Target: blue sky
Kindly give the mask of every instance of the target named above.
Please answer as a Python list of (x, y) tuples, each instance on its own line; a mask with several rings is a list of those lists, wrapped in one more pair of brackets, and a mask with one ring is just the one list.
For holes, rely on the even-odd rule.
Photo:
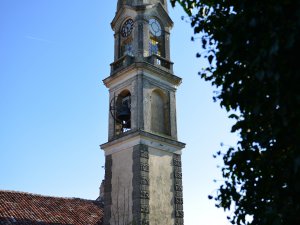
[[(0, 177), (0, 189), (28, 192), (46, 195), (93, 199), (97, 198), (99, 185), (104, 176), (104, 156), (98, 145), (107, 141), (108, 119), (108, 92), (102, 83), (103, 79), (109, 75), (110, 69), (109, 65), (113, 60), (113, 33), (110, 27), (110, 23), (114, 16), (116, 7), (116, 0), (105, 1), (100, 0), (0, 0)], [(207, 195), (216, 193), (219, 183), (214, 183), (213, 179), (220, 180), (220, 170), (216, 167), (222, 163), (211, 156), (221, 148), (220, 143), (233, 146), (237, 139), (236, 135), (230, 133), (231, 122), (227, 117), (225, 110), (221, 109), (212, 99), (214, 87), (200, 79), (197, 73), (204, 65), (204, 61), (195, 57), (197, 51), (201, 51), (200, 43), (190, 41), (193, 32), (189, 24), (180, 19), (184, 12), (178, 7), (174, 9), (169, 7), (170, 15), (174, 22), (174, 27), (171, 33), (171, 58), (174, 63), (174, 73), (184, 79), (177, 92), (177, 115), (179, 140), (187, 144), (183, 154), (183, 174), (185, 225), (209, 225), (229, 224), (223, 211), (214, 207), (214, 201), (208, 200)]]

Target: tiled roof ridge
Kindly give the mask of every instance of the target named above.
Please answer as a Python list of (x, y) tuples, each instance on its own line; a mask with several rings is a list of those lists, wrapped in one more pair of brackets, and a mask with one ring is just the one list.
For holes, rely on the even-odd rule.
[(77, 200), (93, 202), (97, 202), (96, 198), (95, 200), (91, 199), (85, 199), (77, 197), (67, 197), (55, 196), (39, 194), (27, 192), (22, 191), (6, 190), (1, 190), (0, 188), (0, 194), (1, 192), (3, 193), (20, 194), (28, 195), (37, 197), (48, 198), (62, 199), (69, 200)]

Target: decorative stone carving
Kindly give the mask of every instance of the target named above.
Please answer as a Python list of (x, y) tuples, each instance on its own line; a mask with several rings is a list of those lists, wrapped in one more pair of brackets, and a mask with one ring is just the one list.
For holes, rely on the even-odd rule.
[(178, 179), (182, 179), (182, 173), (178, 171), (175, 171), (174, 174), (175, 178)]
[(149, 172), (149, 164), (147, 163), (141, 163), (140, 166), (141, 171), (144, 171)]
[(141, 225), (149, 225), (150, 224), (149, 220), (145, 219), (144, 218), (141, 222)]
[(181, 167), (181, 161), (176, 158), (173, 160), (173, 165), (179, 167)]
[(145, 164), (149, 165), (148, 164), (149, 159), (147, 158), (141, 158), (143, 157), (139, 158), (140, 162), (140, 163)]
[(177, 204), (175, 206), (176, 211), (177, 210), (183, 210), (183, 205)]
[(178, 204), (182, 205), (183, 203), (183, 199), (181, 198), (175, 198), (175, 203)]
[(149, 205), (141, 205), (141, 213), (147, 213), (148, 215), (149, 211)]
[(140, 184), (143, 185), (149, 185), (149, 178), (145, 176), (141, 176), (140, 179)]
[(175, 191), (182, 191), (183, 190), (182, 185), (175, 185)]
[(180, 210), (176, 210), (176, 215), (175, 216), (179, 218), (183, 218), (184, 216), (184, 212)]
[(144, 150), (140, 151), (140, 157), (143, 158), (149, 159), (149, 155), (148, 151), (142, 151)]
[(132, 179), (133, 184), (133, 197), (132, 201), (133, 203), (132, 212), (133, 216), (138, 224), (145, 225), (149, 225), (149, 201), (150, 197), (149, 190), (149, 157), (148, 146), (140, 144), (133, 147), (133, 181)]
[(149, 199), (149, 191), (141, 190), (140, 193), (140, 197), (144, 199)]
[(182, 191), (176, 191), (175, 193), (175, 197), (179, 198), (183, 198), (183, 194)]
[(183, 219), (184, 215), (183, 210), (183, 206), (182, 179), (182, 171), (181, 167), (182, 165), (181, 160), (181, 156), (177, 154), (174, 154), (173, 157), (174, 185), (174, 190), (175, 188), (174, 195), (174, 201), (175, 221), (175, 225), (183, 225), (184, 223)]
[(183, 219), (184, 218), (175, 218), (175, 225), (183, 225), (184, 224)]

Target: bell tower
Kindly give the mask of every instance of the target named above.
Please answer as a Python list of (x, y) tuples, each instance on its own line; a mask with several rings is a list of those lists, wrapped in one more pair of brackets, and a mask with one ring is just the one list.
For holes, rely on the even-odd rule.
[(181, 154), (185, 144), (177, 140), (176, 109), (176, 90), (182, 79), (173, 74), (173, 64), (170, 60), (170, 33), (173, 23), (168, 14), (166, 0), (118, 0), (117, 10), (111, 25), (114, 32), (114, 61), (111, 65), (110, 75), (102, 81), (109, 90), (109, 117), (108, 142), (101, 145), (105, 155), (104, 211), (104, 225), (126, 224), (147, 225), (183, 225), (183, 208)]

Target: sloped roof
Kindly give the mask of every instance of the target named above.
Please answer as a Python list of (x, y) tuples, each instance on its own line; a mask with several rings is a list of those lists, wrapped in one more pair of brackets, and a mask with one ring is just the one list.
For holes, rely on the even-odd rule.
[(103, 208), (99, 201), (88, 200), (76, 198), (66, 198), (43, 196), (34, 194), (9, 191), (0, 191), (0, 224), (3, 225), (13, 224), (22, 225), (102, 225), (103, 215)]

